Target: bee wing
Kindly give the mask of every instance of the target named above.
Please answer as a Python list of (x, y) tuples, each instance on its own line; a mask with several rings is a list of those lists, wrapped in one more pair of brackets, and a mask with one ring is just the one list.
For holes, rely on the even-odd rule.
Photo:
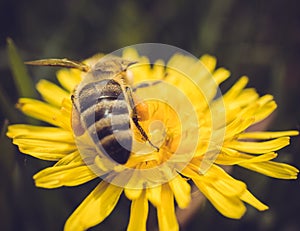
[(31, 65), (42, 66), (56, 66), (70, 68), (74, 68), (84, 72), (88, 72), (90, 70), (90, 66), (87, 65), (83, 63), (66, 59), (66, 58), (62, 59), (45, 59), (30, 61), (25, 62), (25, 64)]

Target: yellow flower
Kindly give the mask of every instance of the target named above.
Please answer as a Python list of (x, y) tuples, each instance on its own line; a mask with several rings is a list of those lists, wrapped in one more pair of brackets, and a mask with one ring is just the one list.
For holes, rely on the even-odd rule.
[[(230, 76), (230, 72), (223, 68), (216, 69), (216, 59), (208, 55), (202, 56), (198, 61), (183, 55), (173, 55), (166, 65), (160, 59), (150, 66), (147, 57), (140, 57), (134, 49), (126, 49), (122, 58), (139, 61), (129, 68), (134, 77), (133, 87), (145, 81), (154, 83), (146, 87), (137, 88), (136, 94), (148, 104), (149, 118), (140, 122), (152, 142), (159, 147), (159, 152), (144, 142), (137, 129), (133, 127), (135, 140), (130, 158), (124, 166), (107, 161), (85, 136), (75, 137), (72, 130), (71, 122), (72, 108), (71, 95), (84, 76), (79, 70), (62, 69), (56, 74), (62, 88), (46, 80), (38, 81), (37, 88), (44, 101), (25, 98), (20, 99), (17, 106), (25, 114), (49, 124), (49, 126), (37, 126), (20, 124), (9, 126), (7, 134), (19, 148), (21, 152), (43, 160), (58, 161), (54, 165), (38, 172), (34, 177), (36, 186), (46, 188), (55, 188), (63, 186), (77, 186), (96, 178), (103, 179), (73, 213), (65, 223), (65, 230), (85, 230), (102, 222), (114, 209), (122, 193), (131, 201), (130, 219), (126, 230), (146, 230), (149, 202), (157, 209), (158, 226), (160, 230), (178, 230), (179, 226), (175, 214), (175, 200), (179, 208), (186, 208), (191, 201), (191, 184), (195, 185), (223, 216), (238, 219), (246, 212), (245, 202), (261, 211), (269, 208), (248, 191), (246, 184), (230, 176), (221, 166), (229, 166), (238, 165), (274, 178), (287, 179), (296, 179), (298, 170), (290, 165), (273, 161), (278, 156), (275, 152), (289, 144), (289, 136), (299, 135), (297, 131), (266, 132), (247, 132), (247, 128), (265, 119), (277, 108), (272, 95), (259, 96), (253, 88), (245, 88), (249, 78), (242, 76), (229, 91), (222, 96), (218, 92), (218, 85)], [(95, 59), (85, 61), (90, 65)]]

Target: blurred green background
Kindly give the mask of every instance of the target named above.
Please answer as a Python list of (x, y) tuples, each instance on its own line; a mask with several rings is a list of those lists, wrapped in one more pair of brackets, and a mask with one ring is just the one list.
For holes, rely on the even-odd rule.
[[(99, 52), (110, 52), (128, 45), (147, 42), (163, 43), (176, 46), (198, 56), (207, 53), (217, 56), (219, 64), (230, 69), (232, 73), (232, 78), (222, 85), (222, 89), (226, 89), (240, 76), (245, 74), (250, 77), (249, 86), (256, 87), (260, 94), (270, 93), (274, 95), (279, 107), (274, 116), (258, 128), (268, 126), (268, 130), (299, 129), (300, 115), (299, 103), (300, 93), (300, 1), (296, 0), (285, 1), (281, 0), (268, 1), (256, 0), (213, 0), (209, 1), (195, 0), (186, 1), (180, 0), (171, 1), (145, 0), (138, 1), (64, 0), (41, 1), (37, 0), (0, 0), (0, 128), (1, 132), (0, 143), (0, 230), (22, 230), (26, 231), (45, 230), (62, 230), (64, 222), (73, 210), (98, 182), (91, 182), (80, 187), (49, 190), (37, 188), (33, 185), (32, 175), (41, 169), (52, 164), (20, 154), (17, 149), (5, 136), (5, 130), (8, 123), (18, 123), (28, 121), (14, 107), (19, 95), (10, 70), (6, 44), (6, 38), (11, 37), (18, 47), (23, 59), (28, 60), (52, 57), (66, 57), (76, 60), (80, 60)], [(237, 178), (246, 181), (250, 190), (264, 202), (270, 206), (270, 210), (261, 213), (249, 207), (245, 216), (239, 221), (223, 218), (209, 203), (205, 203), (182, 230), (277, 230), (292, 231), (300, 230), (300, 190), (299, 181), (286, 181), (273, 179), (236, 167), (232, 174)], [(91, 230), (125, 230), (128, 219), (129, 202), (123, 197), (112, 215), (101, 224)], [(280, 152), (279, 160), (288, 162), (300, 167), (300, 143), (297, 137), (292, 139), (292, 144)], [(43, 77), (55, 82), (55, 68), (30, 68), (30, 75), (34, 84)], [(151, 217), (155, 213), (151, 210)]]

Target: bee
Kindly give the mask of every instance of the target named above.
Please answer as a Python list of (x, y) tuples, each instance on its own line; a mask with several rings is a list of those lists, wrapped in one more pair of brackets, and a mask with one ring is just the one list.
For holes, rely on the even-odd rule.
[(144, 102), (137, 103), (137, 101), (130, 83), (130, 74), (128, 74), (128, 67), (136, 63), (128, 60), (113, 56), (101, 58), (93, 67), (80, 62), (73, 61), (66, 59), (47, 59), (25, 62), (26, 64), (44, 66), (57, 66), (77, 69), (86, 73), (81, 83), (75, 89), (71, 96), (72, 104), (72, 128), (75, 136), (81, 136), (86, 130), (92, 138), (94, 144), (98, 147), (100, 151), (115, 161), (120, 164), (125, 164), (129, 159), (132, 147), (133, 137), (133, 133), (132, 126), (136, 126), (144, 141), (147, 142), (158, 151), (160, 150), (151, 141), (139, 122), (148, 118), (147, 111), (147, 106)]

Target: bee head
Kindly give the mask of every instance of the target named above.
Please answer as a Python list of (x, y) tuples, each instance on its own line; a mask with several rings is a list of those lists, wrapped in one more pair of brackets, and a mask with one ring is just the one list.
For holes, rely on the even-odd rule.
[(130, 80), (131, 76), (132, 75), (126, 72), (128, 72), (128, 67), (138, 62), (128, 60), (121, 58), (112, 56), (108, 56), (99, 60), (92, 69), (91, 72), (92, 72), (94, 76), (102, 76), (105, 78), (107, 78), (107, 76), (114, 76), (121, 73), (126, 73), (125, 75), (127, 76), (127, 74)]

